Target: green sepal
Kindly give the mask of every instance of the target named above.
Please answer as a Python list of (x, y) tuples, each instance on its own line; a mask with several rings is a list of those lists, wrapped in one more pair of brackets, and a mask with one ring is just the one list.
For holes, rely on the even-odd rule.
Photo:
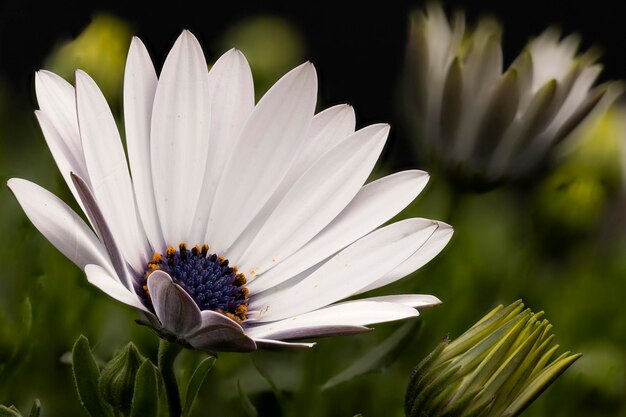
[(405, 394), (404, 409), (405, 415), (409, 415), (413, 407), (415, 399), (421, 388), (424, 384), (423, 379), (431, 369), (432, 364), (438, 359), (441, 353), (448, 344), (448, 340), (444, 340), (430, 354), (415, 367), (410, 378), (406, 393)]
[(132, 399), (132, 403), (130, 411), (130, 417), (152, 417), (157, 416), (159, 403), (158, 388), (157, 371), (154, 365), (146, 358), (137, 371), (134, 386), (134, 394)]
[(130, 412), (133, 396), (136, 375), (139, 368), (145, 359), (139, 352), (133, 343), (129, 342), (121, 351), (117, 352), (111, 360), (105, 365), (100, 374), (99, 381), (99, 388), (103, 398), (112, 406), (114, 410), (120, 411), (124, 415), (128, 415)]
[(72, 368), (74, 380), (80, 402), (91, 417), (112, 417), (113, 415), (111, 408), (105, 402), (101, 395), (98, 384), (100, 373), (97, 363), (91, 352), (88, 340), (85, 336), (81, 335), (74, 344), (72, 351)]
[(196, 368), (189, 381), (186, 389), (184, 403), (182, 411), (182, 417), (186, 417), (190, 415), (194, 403), (198, 393), (208, 373), (214, 365), (216, 361), (216, 357), (210, 356), (201, 361)]
[(440, 374), (431, 382), (427, 383), (426, 387), (417, 395), (410, 412), (409, 417), (418, 417), (424, 414), (425, 411), (428, 416), (429, 403), (432, 398), (436, 397), (438, 393), (442, 391), (453, 378), (457, 376), (457, 372), (459, 371), (459, 367), (455, 367)]

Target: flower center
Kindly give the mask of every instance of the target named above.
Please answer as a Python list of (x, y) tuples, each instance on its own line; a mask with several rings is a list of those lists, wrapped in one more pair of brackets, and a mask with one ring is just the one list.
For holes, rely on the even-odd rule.
[[(168, 273), (176, 284), (183, 288), (197, 304), (200, 310), (211, 310), (219, 312), (237, 321), (242, 321), (246, 319), (248, 300), (248, 290), (245, 286), (246, 282), (245, 274), (238, 273), (236, 266), (229, 266), (229, 260), (215, 254), (209, 254), (209, 246), (205, 244), (201, 247), (197, 245), (189, 251), (185, 243), (180, 243), (178, 251), (171, 246), (167, 248), (164, 258), (160, 253), (155, 252), (144, 274), (144, 283), (146, 283), (150, 274), (156, 270), (161, 270)], [(147, 284), (143, 289), (147, 292)]]

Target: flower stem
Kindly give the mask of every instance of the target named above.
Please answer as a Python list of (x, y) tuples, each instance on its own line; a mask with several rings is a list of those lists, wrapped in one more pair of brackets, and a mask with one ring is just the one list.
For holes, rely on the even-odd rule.
[(158, 353), (158, 367), (162, 377), (167, 397), (169, 413), (169, 417), (180, 417), (182, 412), (180, 396), (174, 369), (174, 363), (176, 358), (182, 349), (183, 348), (179, 344), (170, 342), (162, 338), (160, 341)]

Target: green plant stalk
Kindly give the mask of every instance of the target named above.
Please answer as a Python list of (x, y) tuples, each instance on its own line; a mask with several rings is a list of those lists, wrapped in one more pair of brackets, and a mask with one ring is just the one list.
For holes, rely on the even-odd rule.
[(167, 398), (169, 413), (170, 417), (180, 417), (182, 412), (180, 395), (174, 369), (174, 363), (176, 358), (183, 348), (177, 343), (170, 342), (162, 338), (160, 341), (158, 353), (158, 367), (161, 374), (164, 385)]

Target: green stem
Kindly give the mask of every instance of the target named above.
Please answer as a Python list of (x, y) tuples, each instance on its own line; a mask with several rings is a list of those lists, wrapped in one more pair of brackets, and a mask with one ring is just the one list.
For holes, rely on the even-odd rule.
[(180, 417), (182, 412), (180, 395), (174, 370), (174, 363), (176, 358), (182, 349), (183, 348), (179, 344), (170, 342), (164, 339), (160, 340), (158, 355), (158, 367), (162, 377), (167, 397), (169, 413), (169, 417)]

